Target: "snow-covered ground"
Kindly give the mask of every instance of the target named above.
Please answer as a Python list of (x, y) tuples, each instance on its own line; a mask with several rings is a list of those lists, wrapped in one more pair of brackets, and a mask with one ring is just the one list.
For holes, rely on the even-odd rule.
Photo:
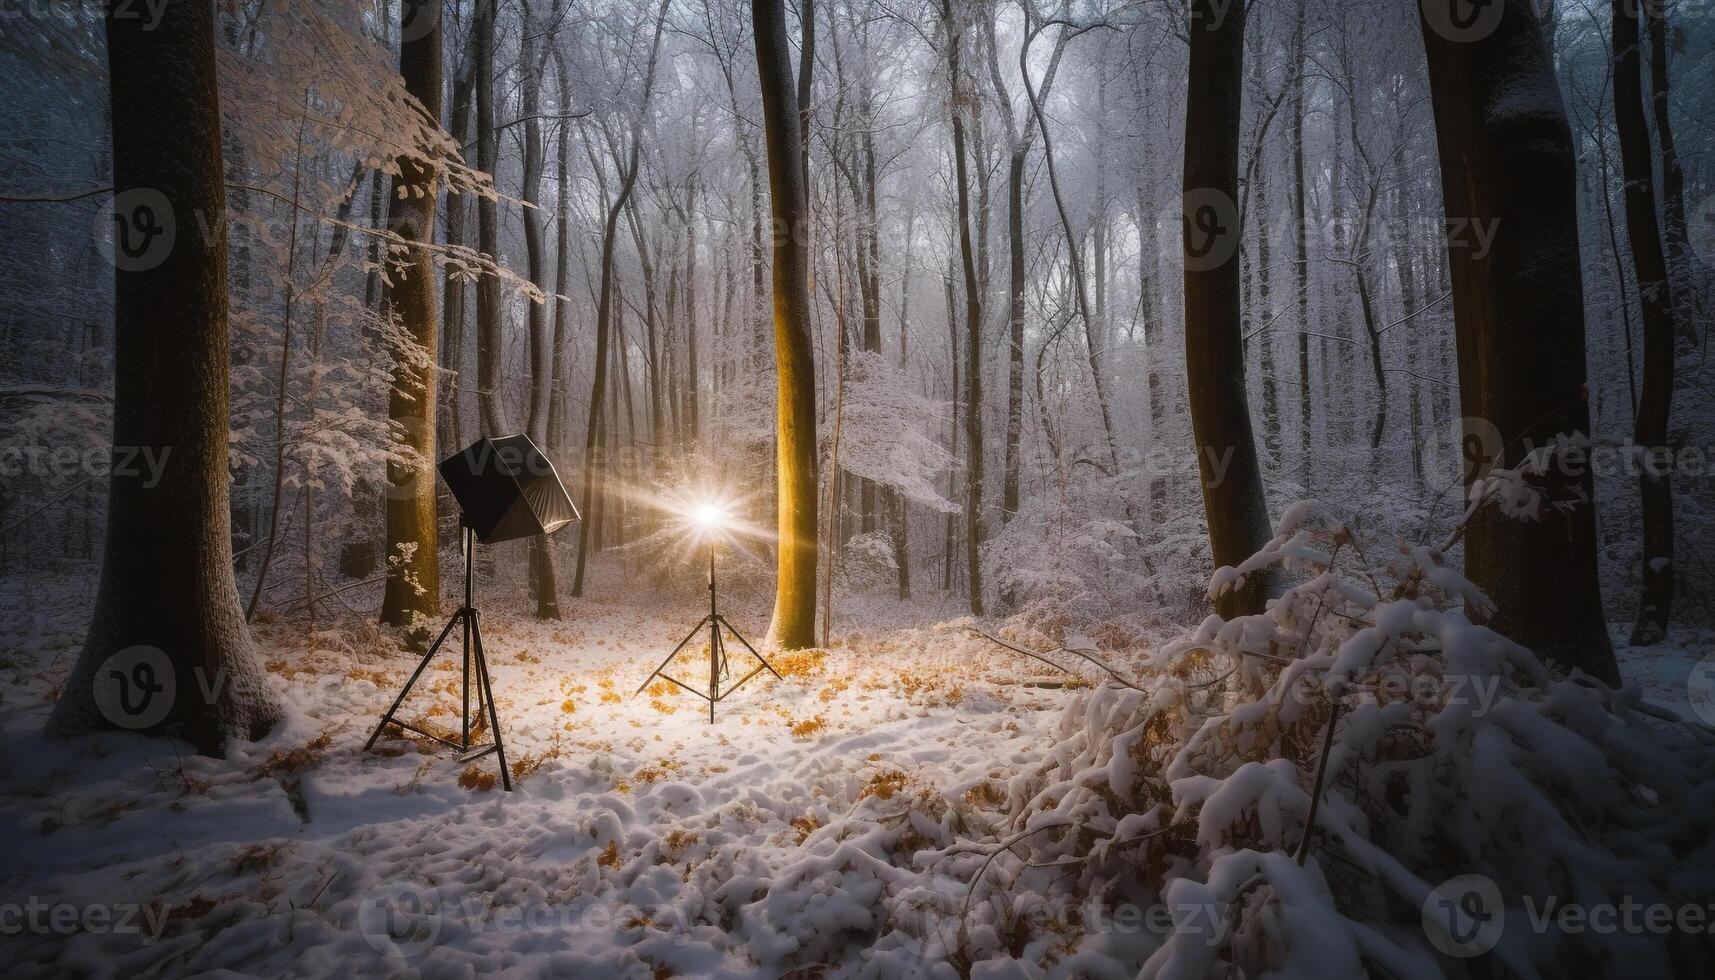
[[(774, 657), (784, 680), (760, 675), (722, 706), (712, 726), (701, 702), (664, 684), (632, 693), (705, 608), (693, 582), (659, 593), (648, 576), (598, 563), (589, 598), (565, 601), (562, 623), (534, 623), (517, 585), (489, 585), (483, 623), (516, 791), (501, 792), (493, 756), (462, 765), (450, 752), (390, 738), (366, 754), (362, 743), (416, 661), (357, 614), (307, 633), (305, 623), (264, 617), (254, 630), (289, 720), (265, 741), (210, 760), (161, 740), (111, 734), (63, 743), (40, 735), (56, 687), (78, 652), (89, 583), (47, 576), (4, 581), (0, 601), (8, 627), (0, 662), (5, 753), (0, 772), (0, 939), (15, 976), (190, 974), (628, 977), (709, 976), (1133, 976), (1173, 926), (1163, 920), (1123, 921), (1090, 904), (1031, 916), (1031, 885), (979, 916), (963, 910), (971, 881), (985, 875), (1017, 882), (1025, 872), (1016, 860), (991, 868), (985, 856), (1016, 832), (1023, 772), (1072, 763), (1065, 726), (1085, 684), (970, 635), (956, 605), (842, 599), (832, 649)], [(1715, 670), (1700, 669), (1711, 635), (1686, 631), (1673, 647), (1628, 652), (1625, 670), (1657, 704), (1715, 714)], [(443, 656), (401, 714), (445, 728), (456, 725), (457, 658)], [(1152, 648), (1138, 636), (1115, 628), (1099, 637), (1107, 663), (1136, 676)], [(754, 639), (764, 631), (769, 603), (741, 586), (724, 611)], [(1103, 899), (1155, 908), (1160, 898), (1142, 888)], [(682, 659), (679, 677), (702, 677), (707, 661), (697, 649)], [(986, 923), (981, 938), (960, 930), (965, 921)], [(1091, 710), (1114, 711), (1109, 697), (1089, 699)]]
[[(7, 598), (26, 635), (13, 638), (4, 660), (3, 902), (18, 906), (23, 928), (4, 938), (15, 971), (26, 975), (188, 973), (219, 969), (265, 974), (390, 973), (656, 977), (679, 975), (775, 976), (792, 970), (900, 974), (945, 958), (913, 944), (927, 930), (890, 919), (890, 909), (915, 847), (953, 827), (978, 836), (1003, 796), (990, 779), (1039, 756), (1067, 693), (1053, 671), (970, 637), (950, 609), (872, 601), (848, 606), (831, 650), (774, 657), (784, 681), (761, 675), (722, 705), (712, 726), (701, 702), (660, 682), (637, 697), (632, 692), (704, 610), (692, 591), (651, 598), (648, 585), (599, 568), (592, 597), (567, 603), (563, 623), (533, 623), (522, 598), (486, 601), (483, 627), (516, 791), (493, 785), (493, 756), (463, 766), (450, 753), (388, 739), (366, 754), (362, 743), (416, 660), (355, 619), (305, 637), (302, 625), (266, 621), (255, 630), (271, 675), (289, 702), (289, 722), (266, 740), (219, 760), (197, 757), (165, 741), (114, 734), (65, 744), (40, 735), (54, 684), (76, 656), (82, 594), (60, 599), (41, 583), (13, 583)], [(456, 727), (457, 656), (441, 658), (401, 715)], [(754, 639), (766, 627), (767, 604), (752, 598), (725, 611)], [(680, 677), (707, 676), (701, 651), (684, 658)], [(900, 624), (926, 617), (943, 625), (918, 629)]]

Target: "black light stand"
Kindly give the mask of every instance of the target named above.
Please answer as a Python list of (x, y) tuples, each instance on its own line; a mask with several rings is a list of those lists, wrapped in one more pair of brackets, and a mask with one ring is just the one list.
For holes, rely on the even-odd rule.
[[(460, 506), (464, 569), (464, 603), (449, 620), (365, 745), (370, 750), (390, 724), (433, 740), (463, 753), (461, 763), (492, 753), (498, 756), (502, 784), (510, 792), (511, 786), (474, 597), (474, 549), (477, 542), (489, 544), (551, 534), (581, 518), (550, 460), (525, 434), (481, 439), (441, 462), (437, 468)], [(456, 741), (397, 719), (396, 712), (456, 626), (462, 626), (463, 678), (460, 731)], [(473, 661), (476, 669), (478, 718), (486, 709), (492, 744), (472, 744), (471, 687)]]
[[(708, 702), (710, 724), (715, 722), (715, 705), (765, 669), (779, 680), (780, 675), (719, 612), (715, 568), (715, 542), (711, 532), (708, 548), (708, 577), (709, 613), (691, 630), (633, 694), (642, 693), (657, 676)], [(664, 672), (677, 655), (707, 626), (709, 633), (709, 679), (706, 693)], [(721, 634), (722, 628), (731, 633), (760, 664), (722, 691), (721, 680), (730, 676), (724, 641)]]
[[(476, 539), (474, 530), (468, 525), (461, 525), (464, 566), (464, 603), (451, 617), (366, 743), (365, 751), (371, 749), (389, 724), (441, 743), (461, 753), (460, 763), (468, 762), (491, 753), (497, 754), (504, 790), (511, 791), (509, 769), (506, 760), (481, 637), (479, 614), (474, 602), (474, 584), (473, 561)], [(454, 628), (462, 624), (462, 675), (461, 726), (457, 741), (438, 735), (396, 718), (395, 714)], [(473, 658), (479, 685), (477, 692), (478, 717), (486, 710), (493, 741), (486, 745), (472, 744), (471, 687)]]

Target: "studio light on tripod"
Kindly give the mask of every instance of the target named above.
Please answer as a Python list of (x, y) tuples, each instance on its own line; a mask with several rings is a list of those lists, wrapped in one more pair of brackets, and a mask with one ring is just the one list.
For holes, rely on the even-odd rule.
[[(460, 508), (464, 595), (461, 607), (454, 612), (366, 743), (366, 751), (391, 727), (427, 738), (460, 752), (463, 763), (493, 752), (498, 757), (500, 778), (505, 789), (511, 790), (510, 775), (492, 690), (475, 593), (474, 554), (477, 542), (487, 545), (552, 534), (581, 518), (551, 461), (526, 435), (482, 439), (441, 462), (438, 468)], [(456, 628), (460, 629), (462, 656), (462, 688), (460, 692), (460, 728), (455, 739), (402, 719), (397, 715), (406, 698)], [(486, 714), (491, 741), (479, 745), (473, 738), (472, 697), (475, 693), (478, 720)]]
[[(780, 677), (771, 665), (719, 611), (716, 570), (717, 545), (733, 525), (732, 506), (718, 499), (707, 498), (680, 512), (686, 520), (693, 540), (707, 547), (707, 583), (709, 611), (637, 689), (640, 694), (658, 677), (708, 702), (710, 724), (715, 721), (715, 705), (763, 670)], [(667, 673), (667, 668), (685, 647), (706, 629), (709, 646), (709, 672), (705, 688), (696, 687)], [(737, 680), (732, 681), (723, 631), (739, 642), (757, 662), (756, 666)]]

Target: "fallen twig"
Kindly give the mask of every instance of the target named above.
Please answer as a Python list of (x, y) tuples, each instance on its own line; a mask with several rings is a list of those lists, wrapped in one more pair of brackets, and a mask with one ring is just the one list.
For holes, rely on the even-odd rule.
[(970, 632), (1004, 648), (1036, 660), (1063, 672), (1076, 676), (1074, 671), (1049, 659), (1048, 654), (1059, 652), (1066, 652), (1085, 660), (1102, 670), (1118, 683), (1130, 689), (1143, 693), (1147, 693), (1146, 689), (1129, 680), (1098, 659), (1086, 653), (1070, 648), (1062, 646), (1045, 654), (1015, 645), (974, 627), (967, 627)]

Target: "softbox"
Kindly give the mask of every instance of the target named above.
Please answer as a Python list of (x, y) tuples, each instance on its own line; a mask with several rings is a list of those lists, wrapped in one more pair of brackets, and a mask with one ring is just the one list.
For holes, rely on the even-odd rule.
[(463, 521), (484, 545), (554, 532), (581, 517), (551, 462), (525, 434), (496, 438), (484, 438), (438, 464), (439, 470), (463, 512)]

